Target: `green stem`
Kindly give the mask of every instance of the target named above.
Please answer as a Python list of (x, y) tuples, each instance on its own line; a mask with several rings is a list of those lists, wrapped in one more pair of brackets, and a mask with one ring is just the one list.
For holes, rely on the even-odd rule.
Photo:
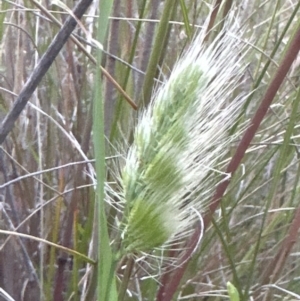
[(169, 22), (172, 15), (173, 9), (177, 2), (176, 0), (166, 0), (165, 3), (164, 8), (155, 39), (152, 51), (146, 72), (145, 78), (143, 86), (142, 99), (141, 99), (145, 106), (150, 102), (153, 86), (154, 79), (159, 61), (161, 56), (161, 54), (165, 44), (164, 42), (167, 35)]

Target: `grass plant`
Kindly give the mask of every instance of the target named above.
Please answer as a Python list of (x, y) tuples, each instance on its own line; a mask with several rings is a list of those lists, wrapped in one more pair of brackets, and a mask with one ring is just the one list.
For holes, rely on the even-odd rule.
[(0, 300), (116, 300), (120, 301), (139, 300), (229, 300), (233, 301), (264, 300), (300, 300), (299, 229), (300, 225), (299, 194), (299, 68), (300, 22), (299, 1), (272, 1), (122, 0), (78, 1), (76, 10), (72, 1), (15, 1), (1, 0), (0, 5), (0, 284)]

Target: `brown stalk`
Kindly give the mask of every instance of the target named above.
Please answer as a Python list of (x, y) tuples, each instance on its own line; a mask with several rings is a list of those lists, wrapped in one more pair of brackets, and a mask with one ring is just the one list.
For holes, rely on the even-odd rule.
[[(114, 92), (114, 84), (110, 81), (104, 81), (104, 89), (105, 93), (104, 100), (105, 98), (104, 105), (105, 127), (105, 135), (109, 138), (111, 127), (113, 121), (117, 98)], [(120, 20), (112, 20), (108, 40), (107, 51), (114, 56), (118, 56), (119, 52), (119, 44), (118, 44), (120, 29)], [(105, 68), (112, 77), (116, 77), (116, 62), (115, 58), (111, 56), (107, 56), (106, 60), (106, 64)], [(115, 0), (113, 4), (113, 16), (118, 17), (121, 9), (121, 4), (120, 0)]]
[[(246, 151), (259, 127), (271, 104), (293, 63), (300, 49), (300, 29), (299, 27), (286, 54), (270, 84), (262, 100), (260, 105), (250, 123), (250, 124), (238, 146), (234, 155), (227, 168), (226, 173), (233, 175), (239, 166), (244, 156)], [(171, 275), (164, 275), (161, 281), (162, 285), (158, 292), (157, 297), (157, 301), (169, 301), (176, 291), (187, 267), (190, 258), (197, 243), (200, 229), (197, 225), (194, 233), (187, 244), (187, 251), (184, 257), (179, 261), (177, 269)], [(230, 179), (223, 179), (225, 180), (218, 185), (208, 211), (204, 217), (204, 226), (206, 230), (211, 221), (213, 214), (218, 207), (227, 188), (230, 182)], [(298, 212), (290, 229), (289, 234), (284, 243), (282, 248), (274, 259), (273, 266), (276, 258), (284, 256), (294, 243), (295, 235), (295, 229), (299, 229), (300, 219), (300, 212)]]
[(209, 17), (209, 21), (206, 29), (206, 33), (205, 35), (204, 42), (206, 42), (209, 38), (209, 36), (213, 27), (214, 26), (217, 15), (222, 2), (222, 0), (216, 0), (214, 7)]

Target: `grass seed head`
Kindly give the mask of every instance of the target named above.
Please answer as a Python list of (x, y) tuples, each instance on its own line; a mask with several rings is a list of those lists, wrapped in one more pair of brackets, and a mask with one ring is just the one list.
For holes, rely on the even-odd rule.
[(188, 233), (189, 228), (198, 215), (192, 212), (203, 212), (214, 190), (215, 186), (223, 177), (222, 171), (224, 155), (228, 152), (230, 144), (240, 134), (229, 135), (229, 130), (235, 122), (242, 106), (244, 95), (232, 96), (240, 84), (245, 68), (241, 54), (246, 51), (240, 40), (227, 32), (230, 29), (235, 32), (234, 26), (225, 30), (207, 47), (203, 41), (203, 33), (194, 39), (190, 47), (177, 63), (169, 79), (155, 94), (149, 107), (141, 114), (135, 132), (133, 144), (129, 149), (122, 175), (122, 182), (127, 209), (125, 215), (124, 247), (126, 252), (145, 251), (168, 244), (184, 233)]

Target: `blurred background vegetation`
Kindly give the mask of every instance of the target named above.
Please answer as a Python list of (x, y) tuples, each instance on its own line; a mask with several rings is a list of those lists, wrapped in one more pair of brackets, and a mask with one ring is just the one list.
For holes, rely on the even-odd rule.
[[(90, 258), (95, 258), (95, 237), (94, 216), (95, 204), (92, 131), (94, 86), (97, 81), (95, 59), (98, 44), (94, 41), (97, 31), (98, 3), (93, 2), (74, 32), (77, 43), (69, 39), (35, 92), (0, 150), (0, 229), (31, 235), (31, 239), (0, 232), (0, 300), (96, 300), (97, 277), (93, 271), (93, 264), (82, 257), (64, 251), (55, 244), (71, 249)], [(229, 300), (226, 284), (230, 280), (240, 292), (240, 300), (300, 300), (300, 252), (297, 231), (300, 226), (299, 165), (299, 60), (297, 58), (283, 84), (277, 92), (265, 118), (249, 148), (207, 230), (199, 248), (190, 261), (172, 300)], [(113, 157), (123, 150), (122, 145), (130, 144), (137, 114), (147, 106), (154, 90), (167, 79), (175, 63), (198, 30), (207, 30), (207, 43), (211, 42), (222, 27), (222, 21), (231, 9), (236, 11), (243, 43), (251, 49), (247, 71), (247, 89), (253, 92), (247, 101), (242, 120), (246, 121), (252, 117), (280, 64), (300, 23), (299, 1), (264, 1), (140, 0), (114, 0), (109, 19), (109, 29), (103, 47), (102, 66), (116, 81), (137, 106), (137, 110), (105, 75), (100, 83), (103, 91), (107, 166), (118, 174)], [(36, 65), (65, 20), (75, 1), (0, 0), (0, 118), (3, 119)], [(133, 266), (130, 276), (124, 273), (123, 262), (116, 264), (117, 289), (126, 284), (127, 292), (120, 300), (168, 300), (156, 293), (164, 280), (163, 274), (147, 278), (151, 268), (141, 260)], [(107, 206), (108, 233), (112, 243), (116, 237), (118, 222), (116, 208)], [(107, 180), (112, 192), (107, 198), (114, 199), (114, 188), (118, 187), (111, 172), (107, 172)], [(234, 154), (234, 144), (228, 154), (228, 158)]]

